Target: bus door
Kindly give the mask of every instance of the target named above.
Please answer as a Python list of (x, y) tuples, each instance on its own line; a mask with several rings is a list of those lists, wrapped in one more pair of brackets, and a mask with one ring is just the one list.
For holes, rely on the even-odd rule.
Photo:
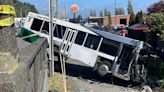
[(118, 58), (115, 62), (115, 63), (113, 67), (113, 72), (112, 72), (114, 76), (118, 77), (125, 80), (129, 80), (130, 78), (130, 74), (129, 76), (130, 72), (131, 71), (129, 71), (131, 67), (133, 59), (134, 48), (128, 47), (130, 46), (123, 45), (119, 47), (121, 48), (119, 53)]
[(64, 35), (63, 40), (61, 44), (60, 53), (67, 57), (71, 56), (69, 54), (69, 52), (70, 50), (73, 43), (74, 43), (77, 33), (77, 31), (69, 28), (66, 28), (66, 31)]

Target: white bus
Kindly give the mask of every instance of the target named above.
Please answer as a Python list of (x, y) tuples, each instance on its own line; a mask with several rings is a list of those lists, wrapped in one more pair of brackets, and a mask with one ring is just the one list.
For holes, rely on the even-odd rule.
[[(147, 71), (144, 64), (145, 64), (143, 60), (138, 60), (140, 56), (140, 51), (144, 49), (145, 44), (141, 41), (121, 36), (98, 30), (90, 28), (88, 28), (72, 23), (57, 19), (53, 18), (53, 30), (54, 38), (53, 36), (54, 45), (60, 47), (60, 52), (66, 56), (72, 59), (78, 60), (84, 63), (90, 67), (94, 68), (100, 76), (103, 76), (109, 73), (110, 73), (115, 76), (124, 80), (131, 80), (139, 82), (146, 79), (146, 73)], [(46, 16), (30, 12), (29, 13), (24, 24), (23, 28), (35, 34), (38, 34), (39, 36), (48, 38), (49, 28), (49, 18)]]

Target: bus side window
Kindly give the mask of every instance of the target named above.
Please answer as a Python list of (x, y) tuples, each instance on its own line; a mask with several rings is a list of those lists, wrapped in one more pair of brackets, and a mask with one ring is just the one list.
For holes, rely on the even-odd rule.
[(108, 54), (114, 56), (116, 55), (118, 48), (119, 50), (120, 43), (118, 42), (106, 39), (103, 39), (103, 40), (100, 47), (99, 51), (103, 53)]
[(88, 36), (84, 45), (84, 46), (92, 49), (97, 50), (101, 37), (90, 34), (88, 34)]
[(43, 20), (35, 19), (35, 17), (31, 26), (31, 29), (36, 31), (40, 31), (41, 25), (42, 27)]
[(54, 29), (54, 36), (61, 39), (63, 38), (66, 28), (66, 27), (59, 25), (56, 24), (55, 28)]
[(53, 32), (53, 36), (55, 37), (58, 37), (57, 26), (56, 24)]
[(49, 34), (49, 22), (45, 21), (43, 27), (41, 31), (43, 33)]
[(59, 25), (58, 26), (58, 30), (59, 38), (61, 38), (62, 39), (64, 35), (66, 28), (66, 27)]
[(85, 32), (79, 31), (75, 40), (75, 43), (81, 45), (82, 45), (85, 38), (86, 34)]

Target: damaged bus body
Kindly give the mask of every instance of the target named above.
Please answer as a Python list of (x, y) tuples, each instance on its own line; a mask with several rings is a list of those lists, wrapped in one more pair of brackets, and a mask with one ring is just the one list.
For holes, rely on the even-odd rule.
[[(90, 67), (94, 68), (100, 76), (103, 76), (109, 73), (117, 77), (127, 81), (131, 80), (137, 82), (144, 82), (146, 79), (147, 70), (145, 66), (146, 63), (143, 55), (139, 54), (146, 49), (145, 46), (146, 46), (144, 42), (137, 40), (113, 34), (90, 28), (88, 28), (72, 23), (64, 21), (57, 19), (53, 18), (53, 26), (54, 38), (53, 36), (54, 45), (60, 48), (59, 52), (63, 54), (63, 55), (72, 59), (78, 60), (82, 62)], [(46, 16), (30, 12), (27, 17), (24, 25), (23, 28), (35, 34), (38, 34), (39, 36), (48, 38), (49, 26), (49, 18)]]

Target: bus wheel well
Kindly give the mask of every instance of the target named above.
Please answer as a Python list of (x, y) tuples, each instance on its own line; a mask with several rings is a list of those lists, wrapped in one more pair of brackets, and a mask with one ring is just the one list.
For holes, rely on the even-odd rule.
[(109, 73), (110, 70), (111, 72), (112, 66), (112, 61), (104, 58), (98, 58), (95, 69), (97, 71), (98, 75), (102, 77)]

